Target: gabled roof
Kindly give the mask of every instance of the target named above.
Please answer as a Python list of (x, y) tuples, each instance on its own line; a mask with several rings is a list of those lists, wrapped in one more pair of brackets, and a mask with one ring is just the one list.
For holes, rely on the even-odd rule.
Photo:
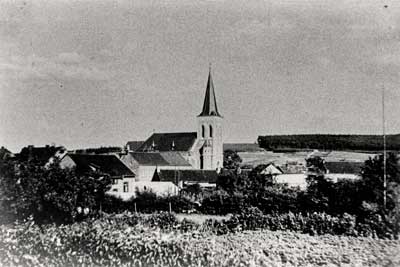
[(1, 145), (0, 152), (0, 160), (4, 160), (5, 159), (12, 156), (13, 154), (6, 148), (2, 146)]
[(154, 151), (152, 150), (161, 151), (189, 151), (193, 145), (197, 137), (197, 132), (180, 132), (176, 133), (155, 133), (146, 140), (135, 152), (146, 151)]
[(49, 146), (41, 147), (27, 146), (29, 147), (24, 147), (18, 155), (18, 159), (21, 161), (26, 161), (32, 159), (34, 159), (38, 161), (43, 164), (47, 163), (50, 158), (54, 156), (57, 152), (61, 150), (65, 150), (65, 148), (61, 146), (55, 147), (57, 146)]
[(134, 176), (134, 174), (116, 155), (84, 154), (71, 154), (73, 153), (67, 155), (73, 160), (76, 165), (77, 170), (86, 171), (95, 169), (102, 172), (106, 173), (113, 177), (118, 176), (120, 177), (125, 176)]
[(275, 166), (275, 165), (271, 163), (272, 164), (268, 164), (268, 166), (261, 171), (261, 174), (270, 175), (278, 175), (283, 174), (283, 170), (278, 166)]
[(155, 172), (151, 182), (165, 181), (169, 181), (175, 183), (176, 185), (181, 181), (185, 182), (206, 183), (216, 183), (218, 176), (217, 172), (213, 170), (160, 170)]
[(202, 112), (198, 115), (201, 116), (217, 116), (221, 117), (221, 116), (218, 111), (216, 99), (213, 82), (211, 72), (211, 67), (210, 67), (205, 97), (204, 100)]
[(170, 151), (168, 152), (160, 152), (160, 155), (168, 162), (170, 166), (191, 166), (189, 162), (187, 161), (183, 157), (179, 152), (175, 151)]
[(160, 153), (156, 152), (132, 152), (128, 153), (141, 165), (156, 166), (169, 166), (170, 164), (162, 157)]
[(181, 155), (179, 152), (175, 151), (170, 151), (168, 152), (132, 152), (128, 153), (141, 165), (156, 166), (191, 166)]
[(126, 147), (128, 150), (129, 151), (136, 151), (139, 147), (143, 145), (144, 141), (128, 141), (126, 145)]

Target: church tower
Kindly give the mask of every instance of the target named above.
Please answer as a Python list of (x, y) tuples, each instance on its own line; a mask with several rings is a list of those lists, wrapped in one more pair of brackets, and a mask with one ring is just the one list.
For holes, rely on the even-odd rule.
[(202, 144), (202, 145), (199, 151), (199, 168), (207, 170), (215, 170), (223, 167), (223, 147), (222, 124), (223, 119), (218, 110), (212, 77), (211, 72), (211, 66), (210, 66), (208, 79), (204, 101), (202, 112), (197, 117), (197, 138)]

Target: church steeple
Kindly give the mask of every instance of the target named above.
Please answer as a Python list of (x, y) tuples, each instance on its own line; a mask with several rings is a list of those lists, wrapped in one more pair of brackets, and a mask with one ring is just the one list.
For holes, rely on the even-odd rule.
[(211, 72), (211, 65), (210, 63), (209, 72), (209, 73), (206, 91), (203, 107), (201, 114), (199, 114), (199, 117), (204, 116), (215, 116), (222, 117), (219, 113), (218, 111), (215, 93), (214, 91), (214, 87)]

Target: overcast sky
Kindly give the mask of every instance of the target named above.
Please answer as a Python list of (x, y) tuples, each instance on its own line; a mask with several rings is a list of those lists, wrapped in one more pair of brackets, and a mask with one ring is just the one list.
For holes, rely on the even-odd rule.
[(16, 152), (25, 145), (61, 144), (70, 149), (106, 145), (123, 145), (129, 140), (144, 140), (153, 132), (196, 131), (196, 115), (200, 114), (207, 80), (209, 62), (212, 62), (213, 76), (219, 109), (224, 117), (224, 134), (226, 142), (254, 142), (258, 135), (272, 134), (325, 133), (381, 133), (381, 89), (384, 84), (386, 92), (387, 128), (389, 133), (400, 133), (400, 1), (337, 1), (314, 1), (232, 0), (206, 1), (194, 0), (134, 1), (0, 1), (0, 144)]

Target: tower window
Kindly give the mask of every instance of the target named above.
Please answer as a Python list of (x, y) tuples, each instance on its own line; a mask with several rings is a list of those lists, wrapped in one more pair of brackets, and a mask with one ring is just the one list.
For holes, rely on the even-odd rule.
[(213, 129), (211, 124), (209, 127), (209, 136), (212, 137), (213, 137)]
[(205, 136), (205, 128), (203, 124), (202, 126), (202, 138), (206, 137)]

